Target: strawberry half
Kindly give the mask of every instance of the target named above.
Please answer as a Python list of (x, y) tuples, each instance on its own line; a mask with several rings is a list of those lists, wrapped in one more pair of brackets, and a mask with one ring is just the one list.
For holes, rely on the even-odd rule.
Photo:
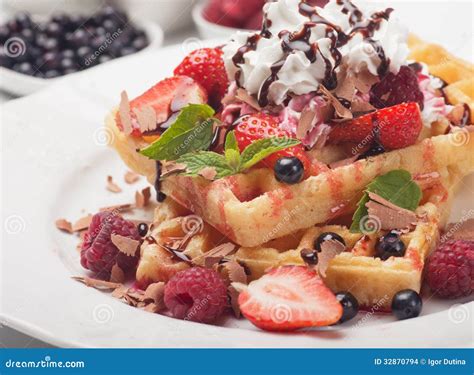
[[(157, 124), (161, 124), (168, 120), (172, 113), (178, 111), (189, 103), (198, 104), (202, 104), (207, 102), (207, 94), (201, 86), (190, 77), (176, 76), (160, 81), (141, 95), (130, 101), (130, 114), (132, 118), (132, 126), (133, 128), (132, 135), (140, 137), (141, 133), (138, 123), (136, 114), (146, 106), (150, 106), (154, 109), (156, 116)], [(116, 120), (119, 128), (123, 129), (119, 113), (117, 113)]]
[[(258, 113), (252, 115), (244, 116), (234, 130), (236, 138), (240, 151), (242, 151), (252, 142), (263, 138), (278, 137), (295, 138), (296, 136), (290, 132), (280, 129), (278, 117), (262, 113)], [(271, 155), (264, 159), (261, 163), (264, 167), (273, 168), (276, 161), (282, 157), (289, 157), (294, 156), (300, 159), (303, 164), (305, 172), (305, 176), (311, 175), (312, 165), (304, 150), (303, 146), (300, 144), (290, 148), (282, 150)]]
[(304, 266), (284, 266), (272, 270), (257, 280), (250, 283), (247, 288), (239, 296), (238, 301), (240, 309), (244, 316), (260, 329), (275, 331), (288, 331), (306, 327), (325, 326), (338, 322), (342, 315), (343, 308), (330, 289), (325, 286), (316, 271)]
[(174, 70), (175, 75), (187, 76), (192, 78), (204, 87), (209, 97), (210, 105), (217, 109), (220, 108), (222, 99), (226, 93), (229, 85), (229, 82), (222, 57), (223, 51), (218, 48), (202, 48), (191, 52)]
[(329, 137), (330, 142), (334, 143), (371, 141), (374, 140), (378, 142), (387, 149), (400, 149), (411, 145), (415, 143), (420, 133), (423, 126), (420, 110), (418, 104), (414, 102), (400, 104), (390, 107), (381, 109), (354, 119), (334, 124)]

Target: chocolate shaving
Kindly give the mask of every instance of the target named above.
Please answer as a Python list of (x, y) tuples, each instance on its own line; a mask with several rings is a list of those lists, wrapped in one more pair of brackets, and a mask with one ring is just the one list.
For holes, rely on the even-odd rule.
[(56, 220), (55, 224), (58, 229), (69, 233), (73, 233), (73, 231), (71, 222), (70, 222), (65, 219), (61, 218), (61, 219)]
[(353, 75), (345, 70), (341, 70), (338, 76), (338, 82), (341, 82), (336, 88), (334, 92), (335, 96), (347, 100), (348, 102), (352, 102), (356, 91), (355, 84), (355, 79)]
[(442, 241), (455, 240), (465, 240), (474, 241), (474, 219), (470, 219), (462, 221), (456, 223), (452, 223), (448, 224), (441, 238)]
[(378, 219), (380, 223), (380, 229), (388, 230), (395, 229), (403, 229), (412, 227), (417, 220), (416, 214), (413, 212), (395, 205), (387, 200), (372, 192), (368, 192), (370, 200), (366, 205), (369, 215)]
[(162, 307), (154, 303), (149, 303), (151, 304), (147, 304), (144, 308), (145, 311), (153, 313), (157, 313), (163, 309)]
[(129, 288), (124, 285), (121, 285), (115, 289), (112, 293), (112, 297), (119, 299), (122, 299), (127, 292), (128, 292)]
[(340, 101), (328, 90), (322, 85), (318, 87), (325, 97), (330, 103), (333, 106), (336, 113), (341, 119), (352, 119), (353, 117), (351, 110), (342, 105)]
[(371, 112), (376, 110), (376, 108), (369, 103), (370, 102), (365, 101), (358, 97), (354, 97), (354, 98), (351, 102), (351, 109), (353, 113), (366, 113)]
[(153, 283), (149, 285), (145, 291), (143, 299), (145, 302), (148, 301), (152, 301), (153, 304), (159, 309), (158, 311), (163, 309), (165, 308), (164, 301), (164, 295), (165, 283), (163, 282), (156, 282), (158, 283)]
[(110, 191), (115, 193), (119, 193), (123, 191), (122, 190), (113, 180), (112, 176), (107, 176), (107, 182), (106, 189)]
[(85, 276), (74, 276), (71, 278), (82, 283), (89, 287), (92, 287), (96, 289), (103, 290), (108, 290), (115, 289), (122, 287), (122, 284), (120, 283), (113, 282), (96, 279)]
[(119, 250), (120, 251), (128, 256), (135, 256), (136, 253), (140, 244), (140, 242), (136, 240), (132, 239), (128, 237), (122, 236), (118, 234), (113, 233), (111, 236), (111, 240), (112, 242)]
[(119, 107), (119, 114), (123, 131), (125, 135), (130, 135), (132, 131), (132, 125), (130, 111), (130, 103), (126, 91), (121, 92), (121, 99)]
[(187, 166), (183, 163), (179, 163), (172, 161), (162, 161), (161, 177), (163, 178), (174, 174), (186, 171)]
[(241, 101), (249, 105), (258, 111), (261, 111), (261, 108), (257, 101), (253, 96), (249, 95), (247, 91), (245, 89), (239, 88), (236, 93), (235, 97)]
[(367, 94), (369, 93), (372, 86), (379, 81), (379, 80), (378, 76), (373, 75), (369, 72), (365, 70), (355, 75), (355, 77), (354, 84), (357, 90), (363, 94)]
[(119, 283), (123, 283), (125, 279), (125, 274), (118, 264), (114, 264), (111, 270), (110, 281), (112, 282)]
[(75, 232), (76, 232), (88, 229), (92, 220), (92, 215), (90, 214), (88, 215), (83, 217), (77, 220), (72, 226), (72, 230)]
[(296, 138), (300, 140), (303, 140), (306, 136), (307, 134), (312, 128), (313, 121), (315, 116), (315, 112), (309, 109), (305, 108), (302, 112), (300, 117), (296, 131)]
[(242, 267), (238, 262), (231, 260), (233, 261), (229, 261), (222, 264), (222, 267), (226, 272), (229, 283), (230, 284), (235, 282), (243, 284), (247, 284), (247, 275), (246, 275), (244, 267)]
[(116, 205), (103, 207), (99, 209), (100, 212), (109, 211), (114, 211), (123, 212), (131, 210), (133, 208), (131, 204), (119, 204), (121, 205)]
[(157, 116), (155, 110), (149, 105), (145, 105), (139, 109), (135, 109), (134, 111), (142, 133), (149, 131), (155, 130), (157, 127)]
[(328, 267), (331, 260), (336, 256), (341, 253), (345, 250), (345, 245), (336, 240), (330, 239), (321, 243), (321, 252), (318, 253), (318, 263), (317, 265), (319, 274), (324, 277), (326, 276), (326, 271)]
[(204, 264), (205, 267), (210, 268), (217, 264), (225, 257), (231, 254), (235, 251), (236, 247), (237, 246), (230, 242), (219, 245), (205, 253), (193, 259), (193, 263), (200, 265)]
[(127, 171), (124, 176), (124, 181), (128, 184), (133, 184), (137, 182), (140, 178), (140, 175), (132, 171)]
[(135, 204), (137, 208), (144, 208), (148, 206), (150, 199), (151, 195), (151, 191), (149, 186), (139, 191), (138, 190), (135, 194)]
[(211, 181), (214, 180), (217, 174), (216, 168), (215, 167), (211, 167), (207, 166), (209, 167), (204, 167), (204, 168), (200, 170), (198, 174), (204, 178)]
[(177, 260), (185, 262), (192, 265), (191, 260), (187, 255), (183, 253), (184, 250), (180, 249), (182, 250), (175, 249), (165, 244), (159, 244), (161, 247), (167, 251), (177, 259)]

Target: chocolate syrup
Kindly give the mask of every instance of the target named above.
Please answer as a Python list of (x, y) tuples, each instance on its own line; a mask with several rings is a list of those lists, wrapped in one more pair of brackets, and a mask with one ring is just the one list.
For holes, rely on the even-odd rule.
[(161, 161), (156, 161), (156, 176), (154, 185), (156, 192), (156, 198), (158, 202), (162, 202), (165, 200), (166, 196), (165, 194), (161, 192), (161, 179), (160, 181), (161, 175), (162, 165)]
[(471, 124), (471, 113), (469, 105), (465, 103), (463, 103), (464, 112), (459, 125), (461, 127)]
[[(232, 58), (232, 62), (236, 67), (240, 68), (239, 65), (244, 63), (244, 54), (250, 51), (254, 51), (257, 47), (257, 43), (261, 38), (261, 34), (254, 34), (248, 37), (246, 44), (239, 48)], [(240, 79), (241, 71), (239, 68), (235, 75), (235, 79), (236, 83), (240, 88)]]
[(268, 98), (269, 88), (272, 83), (277, 79), (277, 75), (283, 66), (285, 61), (285, 59), (279, 61), (272, 65), (270, 69), (271, 73), (269, 77), (264, 81), (259, 91), (257, 100), (260, 107), (265, 107), (268, 103), (269, 102)]

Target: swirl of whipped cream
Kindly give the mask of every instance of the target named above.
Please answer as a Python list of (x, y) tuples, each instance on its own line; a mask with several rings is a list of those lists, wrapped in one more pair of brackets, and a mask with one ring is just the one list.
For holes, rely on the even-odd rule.
[[(302, 0), (280, 0), (264, 5), (265, 26), (260, 34), (238, 32), (223, 49), (226, 69), (230, 78), (236, 80), (239, 85), (262, 100), (261, 105), (269, 101), (278, 105), (282, 103), (289, 93), (300, 95), (315, 91), (321, 83), (327, 87), (337, 82), (334, 78), (339, 69), (344, 66), (350, 71), (357, 73), (367, 70), (375, 75), (383, 70), (397, 73), (401, 65), (405, 63), (408, 52), (406, 43), (407, 33), (396, 20), (389, 18), (390, 11), (372, 13), (364, 12), (346, 0), (333, 0), (323, 8), (310, 6)], [(243, 52), (237, 59), (239, 51)]]

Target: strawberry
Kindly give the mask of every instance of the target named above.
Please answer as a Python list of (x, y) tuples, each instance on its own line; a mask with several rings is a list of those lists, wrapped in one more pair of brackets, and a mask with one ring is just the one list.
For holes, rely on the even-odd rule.
[(222, 57), (223, 51), (218, 48), (202, 48), (192, 52), (174, 69), (174, 74), (190, 77), (203, 86), (209, 97), (210, 104), (217, 109), (221, 106), (221, 101), (225, 94), (229, 86), (229, 82)]
[(250, 283), (247, 288), (239, 295), (238, 302), (242, 314), (260, 329), (275, 331), (288, 331), (306, 327), (325, 326), (338, 322), (344, 310), (331, 290), (324, 285), (322, 280), (315, 271), (303, 266), (283, 266), (272, 270), (257, 280)]
[[(199, 84), (189, 77), (177, 76), (165, 79), (159, 82), (138, 97), (130, 101), (130, 114), (132, 118), (132, 126), (133, 128), (132, 135), (140, 137), (141, 133), (137, 119), (136, 113), (146, 106), (150, 106), (154, 109), (156, 116), (157, 124), (161, 124), (168, 120), (172, 113), (177, 111), (190, 103), (199, 104), (207, 103), (207, 96), (205, 91)], [(119, 113), (117, 113), (116, 121), (120, 129), (123, 129)]]
[(332, 143), (372, 141), (372, 139), (378, 142), (387, 149), (400, 149), (411, 145), (415, 143), (421, 131), (423, 125), (420, 110), (418, 104), (414, 102), (409, 102), (378, 110), (374, 112), (358, 117), (354, 119), (334, 124), (329, 138)]
[[(280, 137), (295, 138), (295, 134), (292, 134), (291, 132), (280, 129), (278, 117), (262, 113), (259, 113), (242, 117), (240, 122), (236, 127), (234, 131), (240, 151), (242, 151), (251, 143), (256, 140), (273, 136)], [(272, 168), (277, 160), (282, 157), (287, 157), (294, 156), (300, 159), (304, 167), (306, 177), (311, 174), (312, 167), (311, 162), (307, 156), (303, 146), (301, 144), (279, 151), (267, 157), (261, 162), (265, 167)]]

